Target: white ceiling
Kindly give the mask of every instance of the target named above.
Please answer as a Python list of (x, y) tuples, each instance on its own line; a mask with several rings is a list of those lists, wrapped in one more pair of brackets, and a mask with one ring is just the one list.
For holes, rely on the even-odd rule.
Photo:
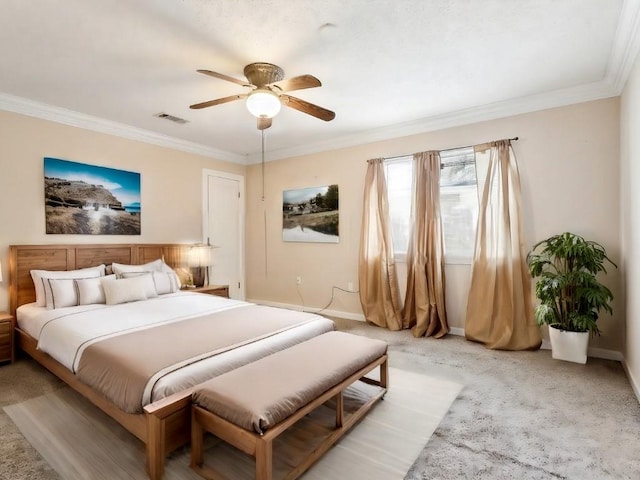
[[(196, 73), (196, 69), (209, 69), (242, 79), (243, 66), (256, 61), (275, 63), (284, 69), (286, 78), (309, 73), (323, 81), (320, 88), (296, 91), (293, 95), (337, 112), (333, 122), (325, 122), (286, 107), (278, 114), (267, 134), (269, 159), (314, 152), (534, 110), (619, 95), (639, 48), (640, 0), (107, 0), (3, 0), (0, 9), (0, 108), (241, 163), (251, 163), (259, 160), (260, 134), (242, 100), (201, 110), (189, 110), (188, 105), (245, 91), (244, 87)], [(181, 126), (152, 116), (162, 111), (189, 121)]]

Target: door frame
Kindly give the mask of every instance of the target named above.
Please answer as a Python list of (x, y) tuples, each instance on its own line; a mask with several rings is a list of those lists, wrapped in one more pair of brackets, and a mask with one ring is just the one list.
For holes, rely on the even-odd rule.
[(238, 260), (240, 284), (239, 294), (242, 301), (246, 298), (245, 283), (245, 265), (244, 261), (245, 239), (245, 176), (227, 172), (204, 168), (202, 180), (202, 215), (203, 219), (202, 240), (203, 244), (206, 244), (209, 230), (209, 213), (208, 209), (209, 203), (209, 187), (208, 183), (209, 177), (213, 176), (235, 181), (238, 181), (240, 198), (239, 199), (239, 208), (238, 217), (239, 233)]

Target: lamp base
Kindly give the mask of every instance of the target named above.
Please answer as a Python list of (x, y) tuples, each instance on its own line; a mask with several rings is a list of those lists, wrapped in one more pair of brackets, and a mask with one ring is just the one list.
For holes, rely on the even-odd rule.
[(191, 274), (193, 279), (193, 283), (195, 287), (202, 287), (206, 284), (207, 271), (207, 267), (191, 267)]

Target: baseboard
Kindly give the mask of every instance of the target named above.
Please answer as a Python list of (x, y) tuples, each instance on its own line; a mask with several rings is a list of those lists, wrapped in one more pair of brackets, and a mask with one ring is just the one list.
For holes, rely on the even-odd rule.
[[(332, 310), (309, 307), (304, 307), (295, 304), (291, 304), (255, 299), (248, 299), (247, 301), (258, 304), (288, 309), (313, 313), (321, 313), (325, 315), (340, 318), (365, 322), (365, 318), (363, 314)], [(617, 361), (624, 363), (623, 355), (618, 351), (593, 347), (588, 348), (588, 357), (605, 359)], [(449, 334), (457, 336), (465, 337), (465, 332), (464, 328), (454, 327), (450, 327)], [(544, 338), (540, 349), (551, 350), (550, 342)], [(638, 398), (640, 399), (638, 387), (631, 379), (631, 375), (627, 373)]]
[(453, 335), (465, 337), (465, 331), (463, 328), (455, 327), (450, 327), (449, 332), (449, 333)]
[(622, 359), (622, 365), (624, 370), (633, 390), (638, 401), (640, 402), (640, 384), (633, 375), (630, 370), (628, 365), (626, 359)]
[(269, 306), (283, 308), (291, 310), (302, 311), (312, 313), (321, 313), (324, 315), (339, 318), (360, 321), (365, 321), (365, 318), (363, 314), (333, 310), (310, 307), (304, 307), (299, 305), (283, 303), (257, 299), (247, 299), (248, 302)]
[[(303, 307), (299, 305), (268, 301), (269, 300), (247, 299), (248, 302), (254, 303), (262, 305), (271, 306), (293, 310), (314, 313), (322, 313), (328, 316), (365, 322), (366, 320), (363, 314), (333, 310), (322, 309), (310, 307)], [(450, 327), (449, 334), (465, 337), (465, 332), (463, 328), (454, 327)]]
[[(623, 362), (623, 356), (621, 352), (612, 350), (599, 348), (595, 347), (589, 347), (587, 353), (588, 357), (605, 359)], [(547, 350), (551, 350), (551, 345), (548, 339), (544, 339), (542, 342), (541, 349)]]

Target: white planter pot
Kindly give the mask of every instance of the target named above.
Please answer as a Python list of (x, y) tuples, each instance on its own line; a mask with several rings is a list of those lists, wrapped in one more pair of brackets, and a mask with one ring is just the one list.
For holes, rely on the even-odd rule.
[(562, 360), (585, 364), (587, 360), (587, 351), (589, 339), (589, 332), (573, 332), (561, 330), (549, 325), (549, 335), (552, 348), (552, 358)]

